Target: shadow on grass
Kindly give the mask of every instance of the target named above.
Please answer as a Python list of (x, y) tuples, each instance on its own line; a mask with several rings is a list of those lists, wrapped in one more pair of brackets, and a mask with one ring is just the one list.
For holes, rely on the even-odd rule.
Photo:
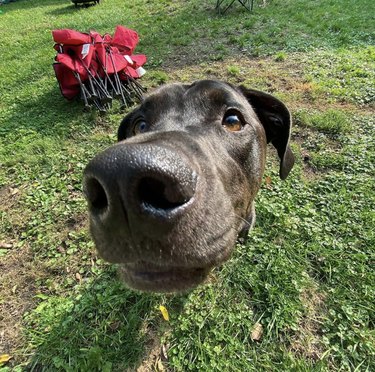
[(87, 7), (88, 6), (82, 7), (84, 6), (76, 6), (72, 4), (64, 7), (60, 7), (55, 9), (51, 11), (46, 12), (47, 15), (52, 16), (56, 16), (73, 14), (78, 11)]
[(29, 331), (29, 337), (37, 347), (33, 357), (28, 366), (29, 371), (55, 370), (78, 371), (135, 370), (149, 355), (157, 337), (155, 333), (156, 323), (160, 317), (158, 309), (160, 302), (160, 296), (151, 294), (139, 293), (130, 290), (114, 279), (114, 270), (100, 275), (91, 285), (70, 297), (48, 297), (40, 302), (37, 308), (26, 319)]
[[(62, 0), (17, 0), (15, 1), (5, 5), (7, 5), (7, 11), (14, 10), (30, 9), (32, 8), (44, 6), (58, 5), (60, 6), (65, 2)], [(72, 5), (71, 1), (65, 0), (66, 4), (70, 2)]]
[(31, 131), (36, 132), (45, 136), (62, 137), (86, 132), (94, 127), (94, 119), (97, 114), (97, 111), (88, 112), (84, 112), (82, 103), (78, 99), (69, 101), (62, 97), (56, 82), (56, 87), (52, 87), (49, 91), (35, 97), (30, 94), (30, 97), (15, 97), (14, 105), (19, 108), (10, 111), (10, 116), (6, 115), (2, 122), (0, 133), (4, 135), (19, 131)]
[(80, 10), (81, 10), (95, 6), (99, 6), (99, 4), (91, 3), (87, 3), (76, 5), (75, 5), (71, 3), (71, 5), (64, 7), (57, 8), (51, 11), (45, 13), (51, 16), (57, 16), (61, 15), (72, 14)]

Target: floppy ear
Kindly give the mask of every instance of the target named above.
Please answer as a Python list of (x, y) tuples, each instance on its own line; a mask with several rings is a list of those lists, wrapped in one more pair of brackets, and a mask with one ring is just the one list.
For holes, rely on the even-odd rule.
[(241, 85), (239, 88), (253, 108), (265, 130), (267, 141), (268, 144), (270, 141), (277, 150), (280, 161), (280, 168), (279, 172), (280, 178), (284, 180), (288, 175), (294, 164), (295, 158), (289, 146), (289, 142), (291, 129), (291, 116), (286, 106), (281, 101), (269, 94), (260, 91), (249, 89)]
[(129, 137), (130, 135), (130, 126), (132, 118), (134, 114), (134, 111), (132, 111), (126, 115), (121, 122), (117, 132), (117, 140), (118, 142), (123, 140)]

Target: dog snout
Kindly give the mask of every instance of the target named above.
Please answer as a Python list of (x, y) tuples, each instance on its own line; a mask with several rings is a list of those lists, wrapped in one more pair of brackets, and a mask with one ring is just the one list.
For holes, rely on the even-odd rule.
[(197, 184), (197, 173), (189, 163), (177, 151), (157, 145), (147, 144), (118, 144), (108, 149), (93, 159), (86, 168), (84, 179), (84, 192), (88, 202), (91, 216), (102, 220), (107, 219), (109, 224), (112, 218), (118, 219), (122, 209), (124, 217), (130, 225), (147, 222), (147, 220), (166, 220), (171, 221), (175, 215), (187, 209), (195, 195)]

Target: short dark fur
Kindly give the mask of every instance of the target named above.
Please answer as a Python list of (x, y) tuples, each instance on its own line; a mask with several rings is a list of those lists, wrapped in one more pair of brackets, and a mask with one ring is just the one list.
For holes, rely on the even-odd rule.
[[(89, 204), (91, 232), (100, 255), (108, 261), (121, 264), (124, 279), (130, 287), (142, 290), (159, 291), (173, 291), (184, 290), (202, 282), (213, 267), (228, 259), (239, 235), (246, 236), (255, 219), (254, 199), (259, 189), (264, 171), (267, 143), (271, 142), (276, 147), (280, 160), (280, 178), (285, 179), (293, 166), (294, 158), (289, 146), (291, 123), (290, 115), (284, 104), (271, 95), (242, 87), (235, 87), (223, 82), (203, 80), (190, 85), (173, 84), (161, 87), (153, 93), (137, 108), (125, 117), (118, 130), (118, 143), (96, 156), (87, 166), (84, 176), (84, 189)], [(235, 113), (243, 125), (239, 131), (233, 132), (226, 130), (223, 121), (228, 112)], [(140, 122), (143, 133), (134, 135), (134, 127), (138, 128)]]

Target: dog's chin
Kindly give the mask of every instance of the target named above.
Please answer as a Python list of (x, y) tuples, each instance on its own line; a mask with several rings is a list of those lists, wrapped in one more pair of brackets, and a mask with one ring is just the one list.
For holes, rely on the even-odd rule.
[[(139, 257), (126, 256), (121, 252), (133, 250), (133, 246), (121, 244), (121, 246), (115, 245), (111, 246), (96, 243), (100, 256), (107, 261), (118, 265), (119, 269), (120, 279), (130, 288), (142, 291), (163, 293), (182, 292), (189, 290), (204, 282), (211, 270), (229, 259), (234, 247), (235, 241), (221, 240), (217, 239), (211, 242), (211, 247), (215, 247), (209, 256), (192, 256), (188, 258), (175, 255), (174, 260), (167, 260), (165, 257), (156, 259), (146, 255)], [(157, 247), (153, 246), (153, 250), (148, 249), (147, 251), (155, 251)], [(220, 238), (224, 235), (220, 233)]]
[(206, 278), (212, 267), (201, 267), (192, 268), (160, 266), (140, 263), (136, 265), (132, 264), (133, 265), (122, 264), (120, 267), (120, 277), (130, 288), (142, 291), (166, 293), (179, 292), (183, 292), (193, 288), (205, 281)]

